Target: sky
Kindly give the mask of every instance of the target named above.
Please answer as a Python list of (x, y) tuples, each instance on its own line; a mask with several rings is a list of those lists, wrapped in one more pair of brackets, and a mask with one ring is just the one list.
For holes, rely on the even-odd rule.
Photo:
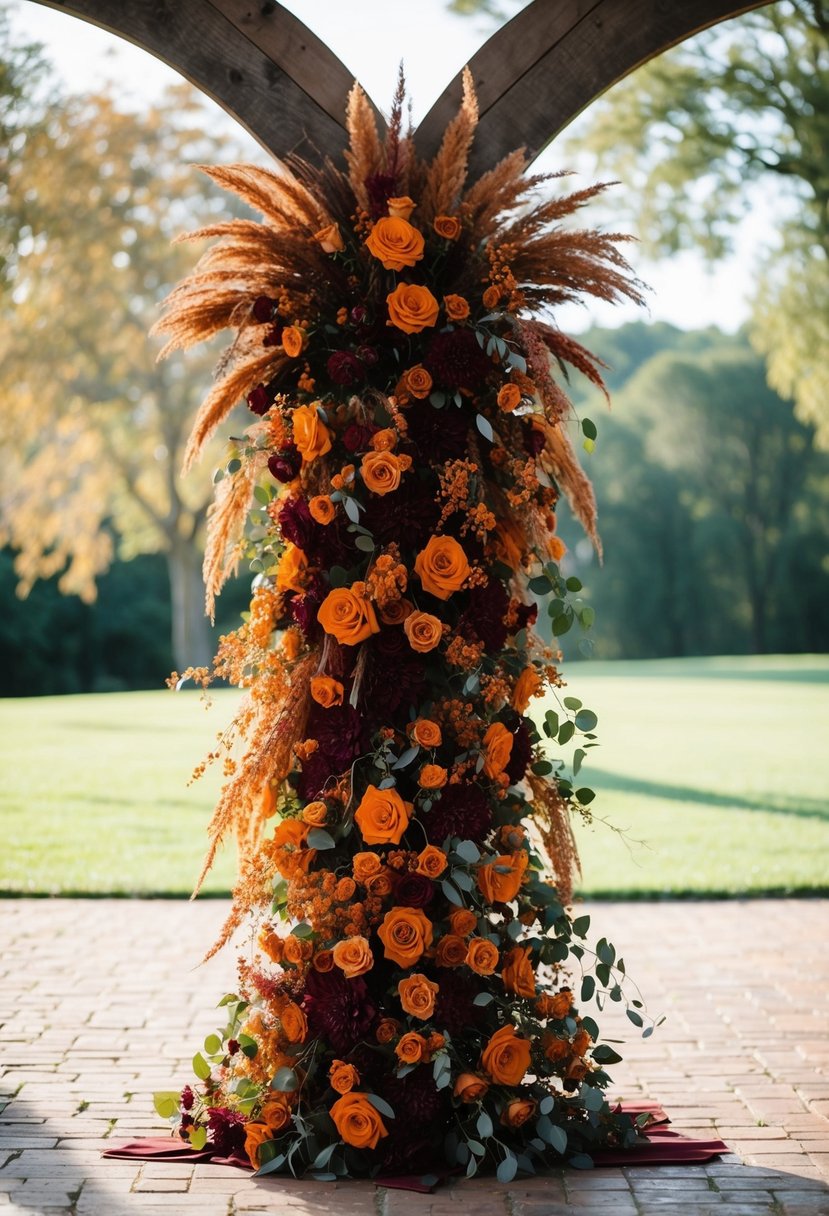
[[(443, 88), (486, 39), (492, 27), (485, 19), (458, 17), (448, 12), (445, 0), (418, 0), (417, 7), (394, 0), (284, 0), (284, 4), (331, 46), (383, 110), (393, 94), (401, 52), (405, 54), (405, 68), (414, 103), (415, 122), (426, 113)], [(635, 319), (664, 320), (687, 329), (716, 325), (732, 333), (747, 319), (749, 299), (759, 250), (773, 239), (772, 207), (760, 195), (738, 234), (734, 256), (710, 268), (694, 253), (684, 253), (654, 265), (633, 248), (626, 251), (639, 276), (651, 287), (646, 310), (630, 305), (610, 306), (591, 302), (587, 308), (569, 306), (556, 312), (561, 328), (581, 331), (591, 324), (616, 325)], [(92, 89), (115, 80), (126, 104), (144, 105), (181, 77), (157, 59), (117, 37), (31, 0), (16, 0), (10, 6), (15, 30), (21, 35), (42, 42), (59, 75), (73, 91)], [(553, 144), (535, 164), (542, 170), (562, 169), (560, 151)], [(217, 121), (231, 123), (217, 108)], [(581, 165), (580, 171), (592, 174), (594, 166)]]

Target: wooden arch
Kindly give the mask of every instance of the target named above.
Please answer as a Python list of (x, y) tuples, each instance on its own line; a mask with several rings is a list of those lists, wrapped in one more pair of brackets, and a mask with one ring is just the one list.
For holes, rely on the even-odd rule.
[[(216, 101), (277, 158), (293, 150), (309, 156), (343, 157), (345, 102), (354, 77), (332, 51), (299, 20), (274, 0), (34, 0), (107, 29), (157, 56)], [(737, 3), (732, 0), (535, 0), (490, 38), (470, 61), (482, 114), (472, 158), (472, 174), (483, 172), (515, 147), (524, 144), (533, 157), (595, 98), (638, 66), (695, 33), (725, 19), (759, 7), (768, 0)], [(415, 132), (421, 154), (432, 155), (461, 98), (460, 77), (453, 79)]]

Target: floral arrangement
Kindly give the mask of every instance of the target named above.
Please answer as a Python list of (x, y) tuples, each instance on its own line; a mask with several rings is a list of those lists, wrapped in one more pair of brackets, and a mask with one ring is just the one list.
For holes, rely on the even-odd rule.
[[(561, 383), (568, 363), (601, 385), (597, 359), (537, 314), (585, 293), (608, 300), (639, 295), (615, 236), (560, 226), (602, 186), (552, 199), (538, 195), (547, 178), (528, 176), (521, 150), (469, 185), (465, 168), (478, 114), (468, 74), (462, 105), (432, 163), (422, 163), (402, 125), (402, 81), (383, 141), (366, 98), (356, 86), (349, 101), (347, 171), (298, 161), (274, 171), (239, 165), (205, 171), (262, 213), (263, 223), (236, 218), (192, 235), (218, 239), (175, 293), (160, 324), (172, 350), (231, 326), (235, 339), (194, 428), (188, 459), (243, 396), (254, 417), (219, 471), (205, 563), (208, 604), (242, 559), (256, 575), (250, 611), (238, 631), (223, 638), (213, 671), (249, 692), (223, 751), (227, 780), (211, 825), (208, 867), (220, 839), (234, 831), (241, 858), (233, 909), (217, 949), (245, 920), (251, 925), (251, 947), (239, 960), (239, 990), (221, 1001), (223, 1026), (193, 1059), (199, 1086), (157, 1096), (157, 1108), (192, 1146), (246, 1154), (259, 1172), (288, 1171), (328, 1178), (436, 1168), (495, 1169), (502, 1180), (556, 1161), (587, 1165), (594, 1146), (635, 1144), (639, 1129), (606, 1102), (607, 1067), (620, 1059), (577, 1000), (623, 1000), (624, 965), (606, 939), (587, 949), (588, 918), (568, 915), (577, 858), (569, 819), (594, 797), (575, 781), (597, 718), (575, 698), (560, 696), (559, 652), (534, 634), (538, 598), (547, 599), (554, 637), (593, 620), (577, 579), (563, 575), (554, 514), (562, 492), (597, 545), (594, 498), (563, 425), (573, 412)], [(580, 743), (571, 769), (545, 755), (545, 739)], [(527, 708), (550, 691), (560, 700), (538, 731)], [(633, 1024), (646, 1026), (640, 1000), (627, 1005)], [(207, 684), (210, 671), (186, 673)]]

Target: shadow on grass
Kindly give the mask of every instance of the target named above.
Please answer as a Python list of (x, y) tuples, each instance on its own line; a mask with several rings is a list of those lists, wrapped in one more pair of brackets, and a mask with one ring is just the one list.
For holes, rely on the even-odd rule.
[(732, 808), (829, 821), (829, 804), (826, 800), (807, 797), (765, 799), (751, 798), (735, 794), (701, 790), (697, 788), (647, 780), (596, 768), (594, 784), (597, 790), (612, 791), (641, 795), (645, 797), (717, 807)]

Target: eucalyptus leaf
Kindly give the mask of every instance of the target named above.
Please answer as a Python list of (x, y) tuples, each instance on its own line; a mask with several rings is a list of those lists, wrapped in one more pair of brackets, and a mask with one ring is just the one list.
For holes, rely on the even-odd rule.
[(335, 847), (336, 842), (329, 832), (322, 828), (317, 827), (311, 829), (307, 838), (308, 847), (324, 851)]

